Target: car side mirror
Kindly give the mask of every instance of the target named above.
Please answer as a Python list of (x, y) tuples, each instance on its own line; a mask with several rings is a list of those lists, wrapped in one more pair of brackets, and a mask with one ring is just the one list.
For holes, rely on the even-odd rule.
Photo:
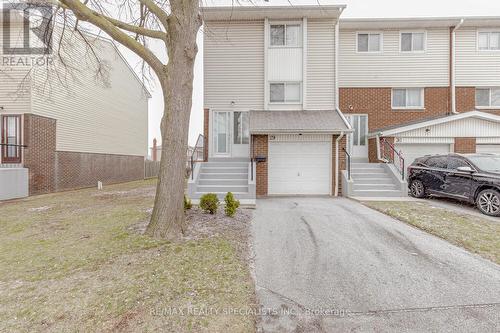
[(463, 167), (458, 167), (457, 170), (458, 171), (462, 172), (473, 173), (474, 171), (471, 167), (467, 166)]

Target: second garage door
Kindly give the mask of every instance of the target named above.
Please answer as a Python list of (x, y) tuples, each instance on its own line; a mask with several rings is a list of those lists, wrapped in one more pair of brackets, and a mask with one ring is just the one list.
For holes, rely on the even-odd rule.
[(395, 146), (398, 151), (402, 151), (405, 162), (405, 166), (409, 166), (415, 159), (427, 155), (442, 154), (446, 154), (450, 152), (451, 145), (447, 144), (398, 144)]
[(331, 187), (331, 140), (326, 136), (322, 141), (308, 142), (270, 142), (269, 146), (268, 165), (268, 175), (269, 187), (268, 191), (270, 195), (329, 195)]
[(476, 146), (476, 152), (479, 153), (485, 153), (496, 154), (500, 154), (500, 145), (498, 144), (480, 144)]

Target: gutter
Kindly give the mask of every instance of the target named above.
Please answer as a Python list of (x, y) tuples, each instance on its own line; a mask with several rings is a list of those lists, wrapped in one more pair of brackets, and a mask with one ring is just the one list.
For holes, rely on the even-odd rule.
[(342, 131), (335, 141), (335, 152), (336, 156), (335, 161), (335, 181), (334, 196), (338, 198), (339, 192), (338, 190), (339, 186), (339, 144), (340, 140), (344, 137), (344, 132)]
[(451, 80), (451, 110), (452, 114), (458, 114), (456, 107), (456, 31), (462, 26), (466, 19), (462, 18), (458, 24), (452, 29), (452, 33), (451, 42), (452, 43), (451, 50), (451, 74), (450, 72)]

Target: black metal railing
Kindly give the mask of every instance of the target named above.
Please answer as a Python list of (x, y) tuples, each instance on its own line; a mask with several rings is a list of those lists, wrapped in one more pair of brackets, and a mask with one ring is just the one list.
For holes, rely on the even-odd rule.
[(398, 152), (395, 148), (393, 144), (384, 138), (382, 138), (380, 142), (381, 142), (381, 158), (386, 161), (393, 164), (398, 171), (401, 175), (402, 179), (405, 180), (405, 161), (402, 155), (402, 152)]
[(351, 156), (345, 148), (342, 148), (346, 156), (347, 169), (348, 179), (349, 180), (351, 180)]
[(251, 181), (255, 180), (254, 179), (254, 158), (252, 157), (250, 161), (251, 167)]
[(198, 138), (195, 146), (190, 157), (190, 165), (191, 179), (194, 180), (194, 169), (197, 162), (201, 162), (204, 161), (204, 144), (205, 138), (204, 136), (200, 134)]

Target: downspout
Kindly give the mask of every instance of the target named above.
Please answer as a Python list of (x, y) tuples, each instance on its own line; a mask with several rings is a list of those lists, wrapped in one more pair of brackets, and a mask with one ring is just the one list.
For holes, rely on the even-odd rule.
[(343, 130), (340, 135), (337, 138), (335, 142), (335, 156), (336, 154), (335, 163), (335, 181), (334, 196), (337, 197), (339, 193), (338, 191), (339, 185), (339, 143), (342, 138), (343, 138), (344, 134)]
[(451, 110), (452, 114), (458, 114), (457, 110), (456, 109), (456, 32), (463, 24), (465, 20), (462, 18), (458, 24), (452, 29), (452, 33), (451, 44), (452, 42), (451, 51), (451, 72), (453, 73), (450, 73), (451, 79)]

